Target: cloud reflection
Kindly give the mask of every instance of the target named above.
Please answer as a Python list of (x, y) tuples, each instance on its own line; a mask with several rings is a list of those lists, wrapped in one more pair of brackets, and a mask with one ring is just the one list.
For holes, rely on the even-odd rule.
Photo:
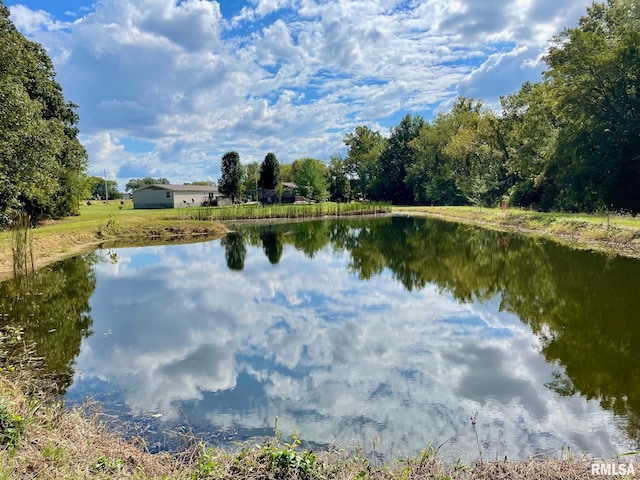
[(422, 448), (450, 440), (442, 451), (451, 458), (475, 459), (478, 450), (469, 417), (478, 411), (477, 432), (486, 457), (520, 457), (565, 446), (599, 455), (615, 454), (622, 446), (611, 414), (578, 396), (564, 398), (545, 387), (555, 369), (539, 353), (538, 338), (513, 315), (500, 311), (498, 297), (485, 302), (460, 303), (433, 285), (409, 293), (387, 270), (365, 282), (348, 272), (350, 256), (324, 248), (311, 259), (287, 244), (277, 267), (271, 264), (261, 248), (248, 246), (243, 271), (231, 271), (226, 266), (224, 246), (218, 241), (177, 246), (118, 249), (119, 264), (100, 264), (96, 291), (91, 301), (96, 334), (84, 342), (77, 361), (76, 380), (68, 395), (78, 396), (95, 377), (106, 381), (117, 390), (134, 413), (159, 412), (167, 425), (180, 422), (180, 405), (194, 424), (206, 428), (236, 428), (248, 434), (269, 431), (277, 415), (280, 428), (288, 434), (295, 426), (308, 441), (370, 447), (377, 436), (381, 439), (377, 450), (386, 454), (417, 454)]

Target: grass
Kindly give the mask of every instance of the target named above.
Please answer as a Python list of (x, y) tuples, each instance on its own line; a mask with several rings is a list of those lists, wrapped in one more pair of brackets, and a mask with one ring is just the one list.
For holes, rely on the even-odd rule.
[(500, 230), (515, 231), (525, 234), (543, 237), (577, 248), (594, 250), (631, 257), (640, 258), (640, 218), (625, 214), (577, 214), (553, 212), (539, 212), (516, 209), (506, 209), (471, 207), (393, 207), (394, 213), (431, 216)]

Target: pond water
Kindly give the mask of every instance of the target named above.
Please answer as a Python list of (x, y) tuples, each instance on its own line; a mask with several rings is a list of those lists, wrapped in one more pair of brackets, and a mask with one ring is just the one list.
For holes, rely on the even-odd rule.
[(3, 317), (25, 324), (27, 340), (33, 340), (70, 404), (91, 396), (104, 403), (105, 412), (120, 416), (155, 449), (178, 443), (186, 424), (205, 439), (221, 445), (273, 434), (276, 416), (284, 436), (296, 430), (315, 449), (335, 442), (344, 448), (359, 446), (386, 460), (397, 454), (415, 455), (431, 443), (450, 459), (475, 460), (481, 450), (484, 458), (520, 458), (541, 452), (557, 455), (562, 448), (603, 457), (637, 449), (640, 437), (640, 350), (640, 262), (573, 250), (544, 241), (421, 218), (387, 217), (375, 219), (329, 220), (262, 226), (243, 226), (224, 240), (200, 243), (112, 249), (67, 260), (39, 272), (30, 287), (35, 294), (15, 299), (18, 286), (9, 281), (0, 286)]

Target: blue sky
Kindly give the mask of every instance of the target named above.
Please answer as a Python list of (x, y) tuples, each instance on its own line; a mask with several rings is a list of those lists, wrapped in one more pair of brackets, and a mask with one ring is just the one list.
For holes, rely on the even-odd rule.
[(81, 139), (90, 154), (90, 173), (100, 175), (105, 169), (109, 178), (118, 181), (121, 191), (130, 178), (149, 176), (168, 178), (172, 183), (219, 179), (221, 155), (236, 149), (243, 163), (263, 160), (267, 152), (274, 152), (282, 164), (307, 156), (327, 160), (332, 153), (344, 154), (343, 137), (362, 124), (386, 134), (406, 114), (419, 114), (429, 120), (439, 111), (446, 110), (456, 96), (474, 97), (494, 106), (500, 95), (515, 92), (524, 80), (539, 80), (545, 65), (540, 61), (550, 38), (566, 27), (574, 27), (592, 0), (514, 0), (506, 3), (493, 0), (239, 0), (224, 1), (194, 0), (7, 0), (13, 22), (30, 39), (42, 43), (51, 56), (66, 98), (79, 105)]

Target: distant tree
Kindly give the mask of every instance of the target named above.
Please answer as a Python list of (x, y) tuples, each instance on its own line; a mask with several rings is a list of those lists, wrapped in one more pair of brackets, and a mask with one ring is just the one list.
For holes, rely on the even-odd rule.
[[(97, 176), (91, 176), (87, 178), (87, 190), (88, 198), (93, 199), (105, 199), (105, 179)], [(117, 182), (112, 180), (107, 180), (108, 196), (109, 199), (119, 199), (123, 197), (122, 193), (119, 191)]]
[(242, 183), (241, 192), (242, 195), (254, 195), (257, 201), (257, 188), (259, 180), (260, 163), (256, 162), (252, 162), (244, 166), (243, 171)]
[(235, 203), (240, 194), (242, 171), (239, 154), (235, 150), (224, 154), (222, 158), (221, 171), (221, 177), (218, 183), (219, 191), (225, 196)]
[(328, 196), (328, 170), (327, 166), (317, 159), (310, 158), (296, 159), (291, 165), (293, 181), (299, 188), (300, 193), (304, 196), (316, 200), (325, 200)]
[(348, 176), (352, 181), (353, 186), (352, 191), (354, 198), (360, 197), (365, 198), (371, 197), (372, 193), (375, 189), (379, 178), (378, 171), (380, 154), (385, 148), (387, 140), (378, 132), (370, 129), (366, 126), (357, 126), (354, 133), (350, 133), (346, 135), (343, 141), (348, 148), (347, 156), (344, 161)]
[(284, 164), (280, 166), (280, 181), (283, 182), (293, 182), (293, 177), (292, 164)]
[(170, 184), (169, 180), (163, 177), (158, 178), (147, 177), (140, 179), (131, 179), (125, 186), (125, 192), (132, 192), (138, 189), (143, 188), (147, 186), (158, 184)]
[(424, 119), (418, 115), (413, 118), (407, 114), (397, 126), (392, 128), (390, 137), (385, 148), (381, 153), (378, 162), (378, 180), (376, 198), (391, 201), (396, 204), (411, 204), (415, 199), (411, 188), (406, 182), (409, 168), (415, 161), (415, 153), (410, 143), (419, 136), (421, 128), (425, 125)]
[(351, 187), (348, 175), (347, 167), (345, 161), (338, 155), (332, 155), (330, 160), (329, 171), (329, 187), (330, 199), (336, 201), (348, 201), (351, 197)]
[(260, 167), (259, 187), (265, 189), (271, 190), (275, 189), (280, 181), (280, 166), (274, 153), (269, 152), (266, 156)]

